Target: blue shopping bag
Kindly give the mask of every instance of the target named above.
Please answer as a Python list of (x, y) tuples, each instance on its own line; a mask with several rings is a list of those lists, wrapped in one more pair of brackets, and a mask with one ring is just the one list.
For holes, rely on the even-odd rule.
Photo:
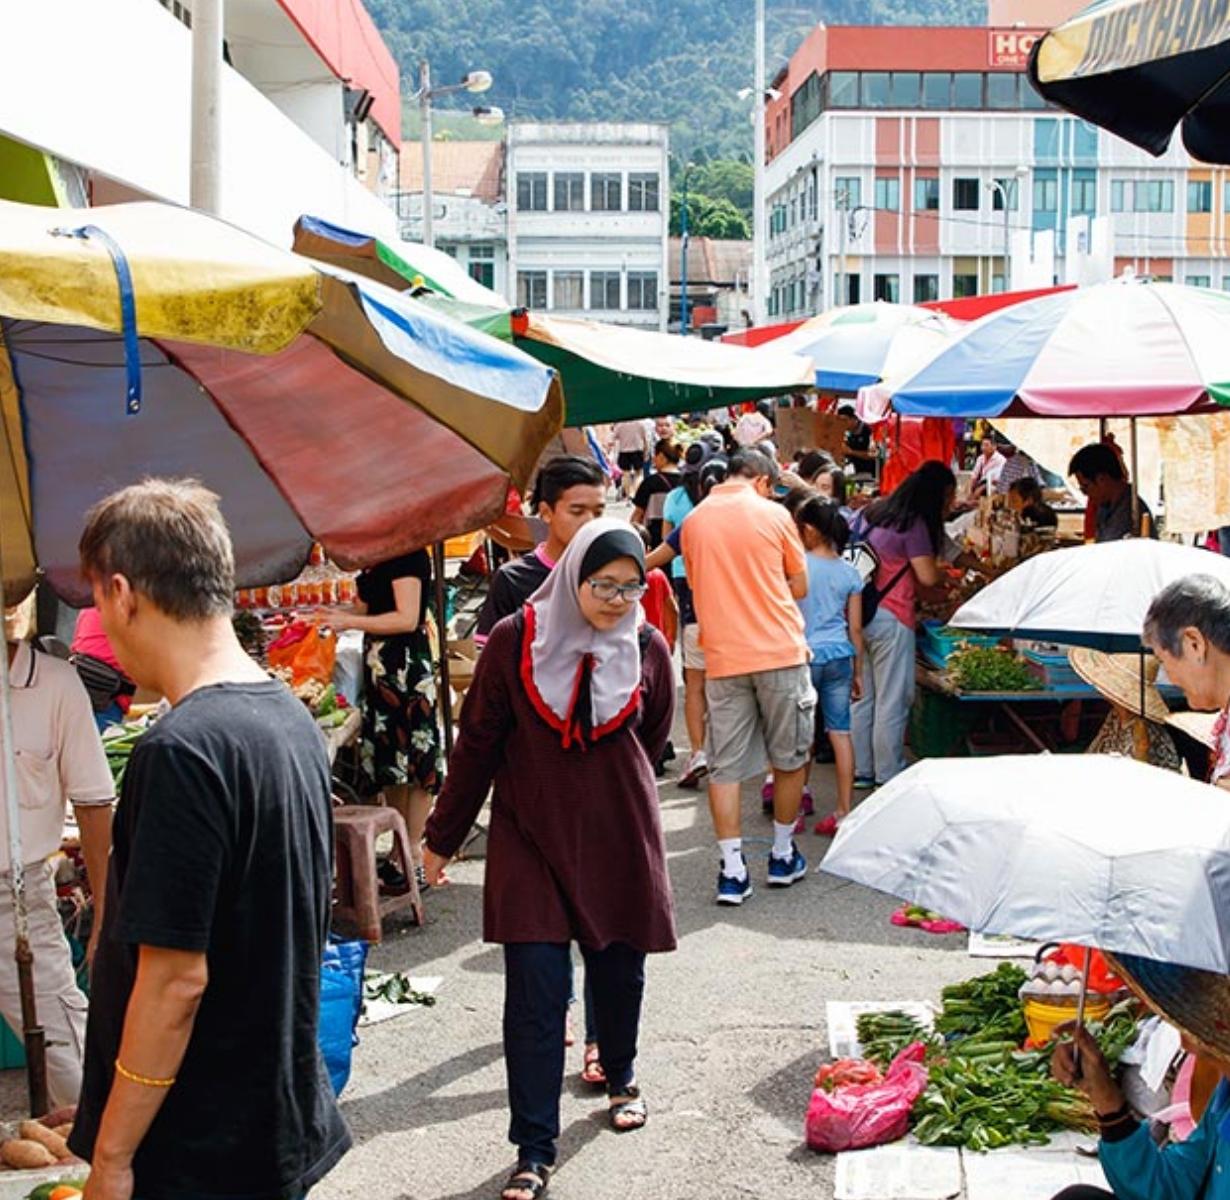
[(340, 1096), (350, 1076), (353, 1047), (358, 1043), (356, 1029), (362, 1006), (363, 977), (368, 946), (364, 941), (342, 941), (331, 939), (326, 947), (321, 972), (320, 1007), (318, 1042), (335, 1094)]

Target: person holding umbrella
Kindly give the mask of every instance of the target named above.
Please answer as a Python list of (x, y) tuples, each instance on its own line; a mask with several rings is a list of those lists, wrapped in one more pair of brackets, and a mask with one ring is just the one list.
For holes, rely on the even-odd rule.
[(1190, 706), (1196, 711), (1219, 712), (1211, 737), (1213, 761), (1209, 781), (1230, 791), (1230, 588), (1212, 576), (1197, 574), (1178, 580), (1161, 591), (1152, 602), (1145, 619), (1144, 640), (1157, 657), (1171, 682), (1181, 688)]
[(1197, 1127), (1184, 1143), (1158, 1148), (1146, 1123), (1136, 1120), (1091, 1032), (1074, 1023), (1064, 1028), (1071, 1037), (1056, 1043), (1051, 1069), (1057, 1081), (1084, 1092), (1094, 1107), (1101, 1135), (1099, 1158), (1112, 1191), (1080, 1184), (1063, 1190), (1053, 1200), (1224, 1200), (1230, 1196), (1230, 1029), (1225, 1018), (1230, 1009), (1230, 977), (1131, 955), (1107, 956), (1112, 968), (1150, 1009), (1180, 1030), (1184, 1048), (1215, 1067), (1220, 1078)]

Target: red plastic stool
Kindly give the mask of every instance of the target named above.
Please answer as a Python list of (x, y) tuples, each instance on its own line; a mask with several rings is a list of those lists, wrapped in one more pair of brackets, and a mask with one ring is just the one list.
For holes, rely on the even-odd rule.
[[(373, 943), (382, 941), (382, 919), (394, 913), (410, 908), (418, 923), (422, 925), (423, 915), (406, 826), (401, 814), (389, 807), (367, 806), (343, 806), (334, 809), (337, 887), (333, 924), (340, 934)], [(397, 860), (409, 884), (409, 890), (404, 895), (382, 896), (377, 872), (376, 842), (379, 836), (390, 831), (394, 838), (393, 858)]]

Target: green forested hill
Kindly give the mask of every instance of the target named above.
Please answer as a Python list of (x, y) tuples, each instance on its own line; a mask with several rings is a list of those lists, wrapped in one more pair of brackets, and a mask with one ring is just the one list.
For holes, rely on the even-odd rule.
[[(451, 82), (472, 67), (491, 70), (497, 82), (484, 101), (502, 107), (512, 117), (552, 119), (666, 120), (672, 124), (672, 148), (676, 155), (705, 158), (750, 156), (751, 128), (747, 105), (735, 93), (752, 82), (752, 0), (364, 0), (409, 81), (417, 78), (417, 61), (427, 55), (436, 81)], [(970, 24), (985, 20), (985, 0), (818, 0), (810, 5), (768, 0), (768, 68), (770, 77), (818, 20), (833, 24)]]

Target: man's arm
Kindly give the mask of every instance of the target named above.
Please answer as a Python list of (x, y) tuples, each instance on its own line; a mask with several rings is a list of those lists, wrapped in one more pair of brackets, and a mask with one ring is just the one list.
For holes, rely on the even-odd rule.
[(150, 1082), (135, 1082), (117, 1068), (97, 1136), (84, 1200), (127, 1200), (132, 1194), (132, 1163), (135, 1154), (163, 1104), (183, 1060), (208, 978), (206, 954), (140, 945), (136, 980), (127, 1007), (118, 1061), (124, 1071)]
[(94, 903), (93, 923), (87, 954), (87, 962), (92, 963), (103, 921), (111, 845), (113, 809), (111, 803), (101, 804), (74, 804), (74, 813), (80, 833), (81, 846)]

